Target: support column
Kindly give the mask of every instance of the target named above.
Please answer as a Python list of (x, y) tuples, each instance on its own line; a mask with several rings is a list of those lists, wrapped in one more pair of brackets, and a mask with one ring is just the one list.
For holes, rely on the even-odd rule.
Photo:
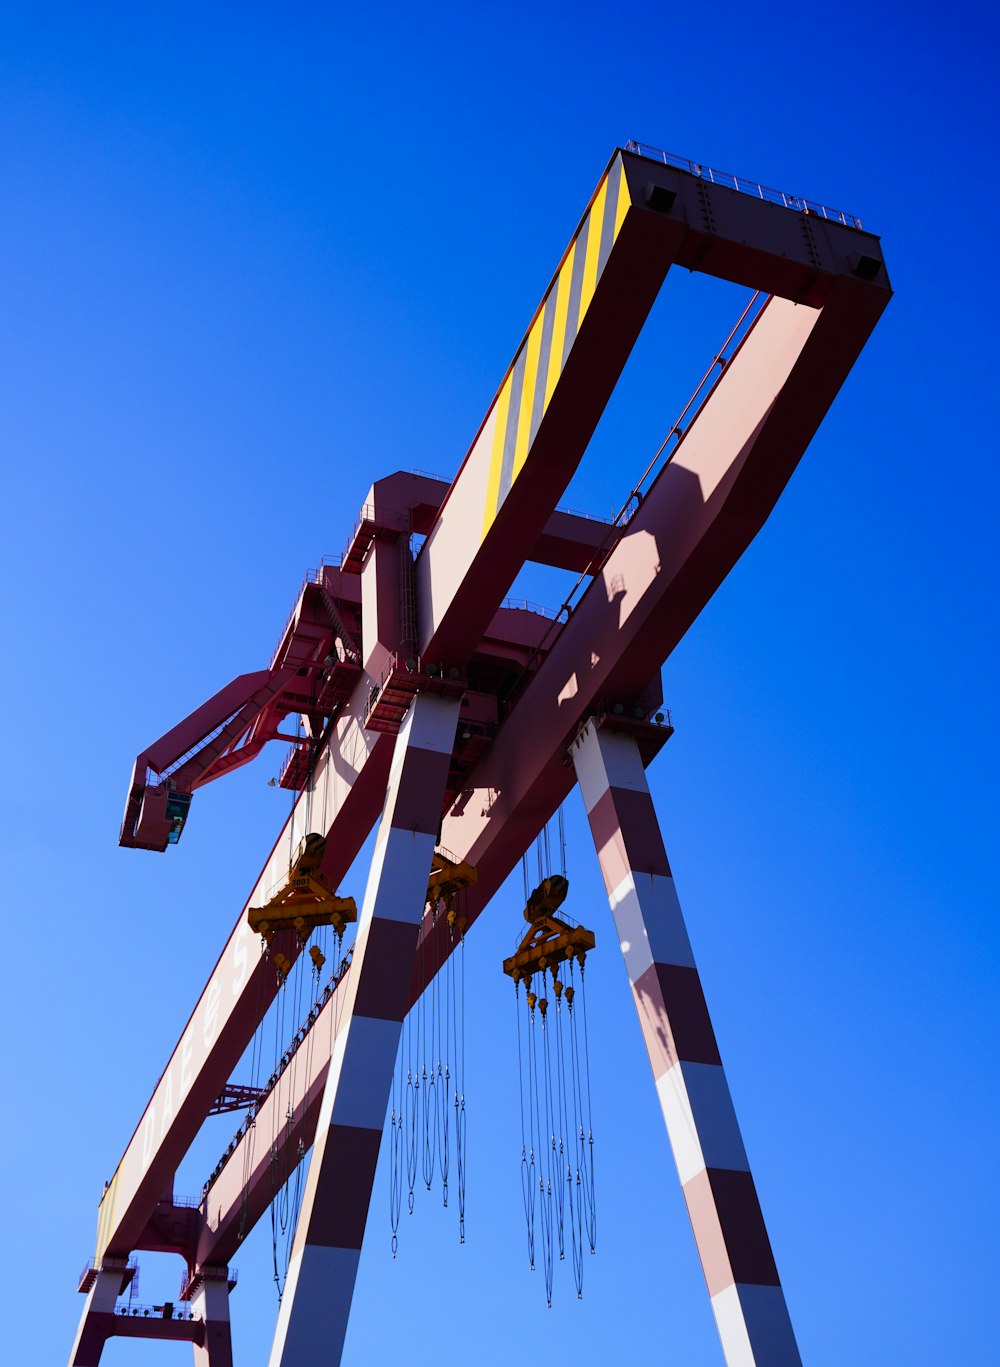
[(114, 1324), (114, 1307), (122, 1285), (122, 1269), (118, 1267), (112, 1270), (98, 1270), (90, 1287), (69, 1359), (69, 1367), (98, 1367), (107, 1338), (111, 1336)]
[(204, 1323), (203, 1342), (194, 1344), (194, 1367), (233, 1367), (229, 1305), (229, 1290), (228, 1271), (224, 1268), (199, 1270), (200, 1279), (190, 1297), (190, 1312)]
[(307, 1363), (338, 1363), (341, 1358), (402, 1023), (408, 1005), (409, 985), (461, 700), (417, 694), (398, 735), (349, 973), (342, 985), (346, 995), (325, 1087), (269, 1367), (298, 1367)]
[(630, 735), (599, 729), (591, 720), (570, 748), (636, 1004), (674, 1156), (728, 1367), (801, 1367), (801, 1362), (714, 1034), (637, 745)]

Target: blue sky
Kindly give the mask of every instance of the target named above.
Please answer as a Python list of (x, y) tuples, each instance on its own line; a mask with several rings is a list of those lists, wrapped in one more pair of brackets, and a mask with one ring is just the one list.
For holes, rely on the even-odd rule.
[[(79, 1312), (75, 1276), (92, 1248), (96, 1202), (287, 810), (271, 756), (200, 794), (182, 844), (162, 857), (118, 850), (114, 841), (135, 753), (234, 674), (266, 663), (305, 569), (340, 548), (371, 479), (399, 467), (454, 472), (613, 147), (631, 136), (856, 213), (881, 236), (896, 295), (770, 522), (667, 665), (664, 686), (678, 729), (650, 776), (804, 1360), (817, 1367), (992, 1361), (996, 1204), (996, 348), (996, 23), (969, 5), (759, 9), (722, 5), (495, 9), (236, 5), (0, 7), (0, 432), (6, 785), (0, 799), (9, 927), (4, 1022), (13, 1087), (3, 1141), (9, 1249), (30, 1314), (8, 1326), (18, 1367), (64, 1361)], [(679, 1367), (712, 1367), (721, 1354), (578, 800), (567, 805), (574, 912), (598, 933), (591, 988), (601, 1239), (579, 1303), (564, 1277), (552, 1311), (525, 1265), (518, 1199), (513, 1020), (499, 962), (517, 931), (519, 886), (506, 888), (469, 940), (469, 1242), (425, 1199), (389, 1259), (386, 1172), (379, 1172), (345, 1362), (506, 1363), (544, 1350), (584, 1363), (654, 1353)], [(627, 493), (736, 315), (736, 294), (687, 276), (669, 280), (566, 502), (602, 514)], [(241, 1367), (265, 1362), (276, 1313), (264, 1223), (241, 1255), (232, 1308)], [(176, 1188), (194, 1195), (230, 1136), (226, 1117), (200, 1141)], [(109, 1366), (179, 1361), (187, 1350), (114, 1343)], [(174, 1293), (177, 1266), (143, 1257), (143, 1300)], [(556, 607), (558, 585), (539, 572), (519, 588)]]

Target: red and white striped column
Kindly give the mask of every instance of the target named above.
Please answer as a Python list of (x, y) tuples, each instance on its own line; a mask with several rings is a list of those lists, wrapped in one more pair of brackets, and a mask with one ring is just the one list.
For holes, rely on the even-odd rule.
[(800, 1358), (720, 1056), (637, 745), (630, 735), (601, 729), (591, 720), (570, 748), (636, 1004), (674, 1156), (728, 1367), (802, 1367)]
[(69, 1367), (98, 1367), (107, 1338), (111, 1336), (114, 1326), (114, 1307), (121, 1289), (123, 1274), (121, 1266), (115, 1266), (109, 1269), (98, 1269), (88, 1292), (77, 1333), (69, 1358)]
[(229, 1302), (228, 1268), (205, 1267), (199, 1270), (198, 1279), (190, 1297), (191, 1314), (202, 1321), (204, 1329), (202, 1341), (194, 1344), (194, 1367), (233, 1367)]
[(270, 1367), (300, 1367), (308, 1363), (337, 1363), (341, 1358), (403, 1018), (407, 1009), (411, 974), (461, 700), (418, 693), (402, 725), (397, 741), (349, 973), (344, 983), (345, 1001), (327, 1078), (270, 1359)]

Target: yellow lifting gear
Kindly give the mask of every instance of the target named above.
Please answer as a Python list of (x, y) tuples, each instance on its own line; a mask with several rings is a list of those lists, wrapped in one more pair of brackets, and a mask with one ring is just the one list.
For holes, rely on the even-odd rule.
[(451, 912), (455, 893), (476, 883), (477, 875), (475, 868), (465, 861), (454, 862), (439, 852), (434, 852), (431, 872), (428, 879), (427, 902), (433, 909), (443, 899)]
[[(559, 963), (574, 959), (583, 967), (586, 953), (595, 947), (594, 933), (581, 926), (573, 926), (552, 914), (564, 901), (568, 892), (568, 880), (559, 874), (544, 879), (530, 895), (523, 914), (531, 928), (521, 942), (515, 954), (503, 962), (503, 971), (517, 983), (521, 980), (529, 982), (534, 973), (550, 970), (555, 981), (555, 969)], [(561, 994), (561, 984), (557, 984), (557, 995)]]
[(248, 921), (252, 930), (263, 935), (268, 942), (281, 930), (295, 930), (304, 941), (314, 927), (332, 924), (337, 935), (342, 935), (347, 924), (357, 921), (357, 910), (354, 898), (340, 898), (326, 883), (319, 870), (325, 847), (325, 838), (317, 834), (309, 834), (301, 842), (285, 883), (264, 905), (248, 909)]

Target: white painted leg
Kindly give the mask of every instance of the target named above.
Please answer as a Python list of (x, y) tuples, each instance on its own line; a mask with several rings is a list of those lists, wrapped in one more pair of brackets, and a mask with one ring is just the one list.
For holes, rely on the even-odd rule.
[(194, 1343), (194, 1367), (233, 1367), (230, 1318), (228, 1277), (225, 1269), (219, 1269), (217, 1276), (202, 1272), (202, 1279), (191, 1297), (190, 1306), (192, 1316), (197, 1316), (204, 1324), (204, 1335), (201, 1343)]
[(728, 1367), (801, 1367), (801, 1362), (699, 977), (636, 742), (630, 735), (598, 729), (592, 720), (572, 747), (572, 754), (637, 1007), (670, 1140)]
[(312, 1363), (337, 1364), (342, 1352), (402, 1022), (408, 1003), (410, 978), (461, 701), (417, 694), (398, 735), (351, 965), (343, 990), (347, 992), (323, 1097), (269, 1367), (300, 1367)]
[(122, 1270), (97, 1271), (95, 1279), (87, 1294), (87, 1298), (69, 1360), (69, 1367), (98, 1367), (104, 1346), (113, 1329), (115, 1303), (119, 1294), (122, 1281)]

